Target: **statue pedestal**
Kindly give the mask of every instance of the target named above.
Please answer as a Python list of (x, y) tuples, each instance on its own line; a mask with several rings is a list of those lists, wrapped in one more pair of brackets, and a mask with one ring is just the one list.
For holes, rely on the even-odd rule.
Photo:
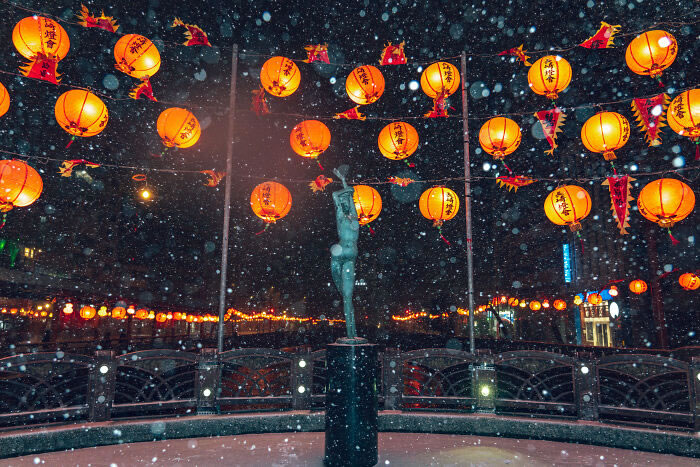
[(327, 346), (326, 360), (327, 378), (325, 429), (325, 465), (330, 467), (339, 466), (374, 466), (378, 460), (378, 407), (377, 396), (378, 374), (378, 354), (377, 345), (368, 343), (366, 339), (357, 338), (353, 339), (344, 338)]

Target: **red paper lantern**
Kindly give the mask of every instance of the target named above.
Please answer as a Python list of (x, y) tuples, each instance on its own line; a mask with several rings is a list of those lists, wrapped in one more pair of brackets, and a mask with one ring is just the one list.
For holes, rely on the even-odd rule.
[(693, 273), (683, 273), (679, 278), (679, 283), (684, 290), (697, 290), (700, 286), (700, 278), (697, 274)]

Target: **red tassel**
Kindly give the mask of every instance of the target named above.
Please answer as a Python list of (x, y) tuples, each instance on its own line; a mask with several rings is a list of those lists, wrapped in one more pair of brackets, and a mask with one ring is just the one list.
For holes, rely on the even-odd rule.
[(510, 174), (514, 173), (513, 172), (507, 165), (504, 160), (501, 160), (501, 161), (506, 169), (507, 169)]
[(670, 229), (668, 229), (668, 233), (671, 240), (673, 246), (678, 246), (676, 245), (680, 244), (680, 240), (679, 242), (672, 234)]
[(660, 78), (658, 78), (658, 84), (660, 88), (664, 88), (665, 86), (663, 82), (662, 82)]
[(579, 238), (581, 249), (581, 253), (582, 255), (585, 254), (584, 242), (582, 237), (580, 233), (580, 232), (577, 231), (577, 237)]
[(376, 235), (375, 234), (375, 232), (373, 228), (368, 224), (369, 225), (367, 225), (372, 236)]
[(1, 229), (5, 226), (7, 218), (7, 213), (3, 213), (2, 221), (0, 223), (0, 229)]
[(72, 144), (75, 139), (75, 136), (73, 136), (65, 147), (65, 148), (69, 148)]
[(320, 169), (323, 171), (325, 170), (318, 159), (315, 159), (315, 160), (317, 163)]
[(446, 244), (451, 246), (451, 243), (442, 235), (441, 230), (442, 229), (438, 228), (438, 232), (439, 232), (441, 238)]
[(255, 234), (257, 236), (262, 234), (266, 232), (268, 229), (270, 225), (269, 223), (266, 223), (264, 229), (260, 231)]
[(413, 168), (415, 167), (415, 164), (411, 162), (408, 162), (405, 158), (404, 161), (408, 167)]
[(694, 144), (696, 144), (696, 148), (694, 161), (696, 161), (700, 160), (700, 141), (699, 141)]

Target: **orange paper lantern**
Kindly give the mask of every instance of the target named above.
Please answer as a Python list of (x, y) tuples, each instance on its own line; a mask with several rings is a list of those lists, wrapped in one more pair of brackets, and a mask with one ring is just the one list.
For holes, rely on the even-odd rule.
[(693, 273), (683, 273), (679, 278), (679, 283), (684, 290), (697, 290), (700, 286), (700, 278), (697, 274)]
[(144, 309), (140, 309), (135, 312), (134, 316), (136, 319), (143, 320), (147, 319), (148, 315), (148, 311)]
[(166, 314), (161, 312), (162, 313), (157, 313), (155, 318), (157, 322), (162, 323), (166, 321), (167, 320), (167, 316)]
[(329, 147), (331, 139), (331, 135), (327, 126), (322, 122), (315, 120), (306, 120), (296, 125), (291, 132), (290, 137), (290, 145), (295, 152), (302, 157), (315, 159)]
[(419, 139), (417, 131), (412, 125), (402, 122), (394, 122), (385, 126), (381, 131), (378, 137), (378, 147), (383, 156), (389, 159), (396, 160), (401, 160), (406, 158), (413, 154), (417, 149), (419, 143)]
[(420, 83), (423, 91), (430, 98), (436, 99), (451, 95), (459, 89), (460, 79), (460, 75), (456, 67), (450, 63), (446, 62), (437, 62), (428, 66), (421, 75)]
[(275, 56), (266, 61), (263, 66), (260, 73), (260, 80), (263, 87), (267, 92), (277, 97), (285, 97), (290, 95), (298, 89), (300, 82), (300, 71), (296, 64), (291, 60), (287, 58), (279, 56)]
[(496, 117), (486, 121), (479, 131), (479, 141), (482, 149), (493, 156), (496, 160), (502, 160), (517, 149), (521, 141), (522, 137), (520, 128), (516, 122), (506, 117)]
[(634, 293), (635, 294), (641, 294), (647, 291), (647, 285), (645, 281), (638, 279), (630, 282), (629, 287), (630, 291)]
[(647, 219), (658, 224), (661, 228), (670, 228), (676, 223), (686, 218), (693, 210), (695, 203), (695, 197), (694, 193), (689, 186), (679, 180), (673, 179), (665, 178), (653, 181), (649, 183), (641, 190), (637, 201), (637, 205), (640, 213)]
[(662, 71), (670, 66), (675, 60), (678, 50), (677, 42), (673, 35), (663, 30), (652, 30), (641, 34), (633, 39), (627, 47), (625, 56), (628, 67), (635, 73), (641, 75), (647, 75), (653, 78), (660, 78)]
[(580, 221), (590, 213), (591, 207), (591, 199), (588, 193), (583, 188), (573, 185), (566, 185), (558, 188), (551, 192), (547, 197), (544, 204), (545, 213), (551, 222), (557, 225), (568, 225), (573, 233), (581, 229)]
[(557, 310), (562, 311), (566, 309), (567, 307), (567, 305), (565, 301), (560, 299), (558, 299), (553, 302), (553, 307)]
[(539, 301), (531, 301), (529, 305), (529, 308), (534, 311), (536, 311), (540, 310), (542, 305), (541, 304)]
[(9, 109), (10, 101), (10, 97), (9, 93), (5, 87), (1, 82), (0, 85), (0, 117), (7, 113)]
[(452, 190), (443, 186), (436, 186), (425, 191), (421, 196), (419, 200), (419, 207), (422, 214), (425, 218), (433, 220), (433, 226), (440, 228), (444, 221), (454, 218), (458, 211), (459, 207), (459, 199), (456, 193)]
[(383, 93), (385, 87), (385, 83), (382, 73), (375, 67), (370, 65), (366, 65), (354, 69), (350, 74), (346, 80), (346, 91), (351, 100), (360, 105), (366, 105), (377, 101)]
[(108, 111), (106, 106), (101, 99), (94, 94), (86, 90), (76, 89), (63, 93), (58, 99), (55, 105), (55, 117), (58, 123), (65, 131), (74, 136), (87, 137), (93, 136), (98, 134), (105, 129), (108, 119)]
[(292, 202), (292, 198), (288, 189), (282, 184), (273, 181), (269, 181), (258, 185), (254, 189), (251, 195), (251, 206), (255, 215), (262, 219), (266, 223), (273, 223), (287, 215), (291, 208)]
[(376, 219), (380, 214), (382, 207), (382, 200), (377, 190), (367, 185), (356, 185), (354, 188), (353, 198), (360, 225), (365, 225)]
[(161, 58), (158, 50), (152, 42), (146, 37), (136, 34), (128, 34), (121, 37), (114, 46), (114, 55), (116, 62), (115, 67), (126, 74), (138, 79), (147, 79), (154, 75), (159, 69), (161, 65)]
[(588, 295), (587, 299), (588, 303), (592, 304), (593, 305), (600, 305), (602, 302), (602, 296), (597, 293), (593, 293)]
[(57, 63), (66, 56), (70, 48), (70, 41), (67, 33), (59, 23), (49, 18), (38, 16), (31, 16), (23, 19), (18, 22), (13, 30), (12, 37), (13, 43), (17, 51), (31, 63), (20, 69), (24, 75), (33, 78), (45, 80), (57, 84), (58, 76), (56, 70)]
[(90, 306), (82, 306), (79, 313), (81, 318), (87, 320), (91, 319), (95, 317), (96, 311), (94, 307)]
[(43, 189), (43, 182), (37, 171), (27, 164), (18, 160), (0, 160), (0, 212), (7, 212), (15, 207), (25, 207), (30, 205), (38, 199)]
[(112, 313), (111, 315), (113, 319), (122, 319), (126, 318), (127, 314), (126, 308), (122, 307), (115, 307), (112, 309)]
[(568, 87), (572, 78), (572, 70), (570, 65), (567, 60), (559, 56), (548, 55), (539, 59), (529, 68), (528, 75), (528, 80), (530, 89), (537, 94), (543, 95), (552, 100), (557, 99), (559, 93)]
[(608, 161), (616, 159), (614, 151), (624, 146), (628, 140), (630, 135), (630, 125), (628, 120), (623, 116), (615, 112), (599, 112), (587, 120), (584, 124), (581, 131), (581, 137), (584, 144), (590, 151), (603, 154), (604, 158)]
[(201, 134), (201, 128), (197, 119), (192, 112), (182, 108), (172, 107), (161, 112), (157, 121), (157, 131), (162, 140), (163, 144), (167, 147), (187, 148), (193, 146), (198, 140)]
[[(674, 98), (669, 107), (667, 114), (669, 126), (679, 135), (690, 138), (700, 149), (700, 89), (691, 89), (680, 94)], [(696, 160), (698, 155), (698, 149), (696, 149)]]

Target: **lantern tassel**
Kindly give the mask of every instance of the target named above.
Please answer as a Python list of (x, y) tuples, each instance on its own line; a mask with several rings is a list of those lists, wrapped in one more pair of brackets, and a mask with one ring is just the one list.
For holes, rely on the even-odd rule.
[(65, 147), (65, 148), (69, 148), (72, 144), (75, 141), (76, 137), (74, 134), (72, 137)]
[(371, 235), (374, 236), (375, 234), (375, 232), (373, 228), (368, 224), (367, 225), (367, 226), (369, 229)]
[(318, 159), (316, 157), (315, 160), (321, 170), (323, 171), (325, 170)]
[(671, 240), (673, 246), (676, 246), (681, 243), (673, 236), (670, 228), (669, 227), (668, 232), (669, 236)]
[(580, 242), (581, 249), (581, 253), (582, 255), (585, 254), (584, 242), (582, 237), (579, 230), (578, 232), (577, 230), (576, 234)]
[(615, 176), (617, 176), (617, 172), (613, 161), (611, 160), (610, 162)]
[(661, 76), (657, 77), (658, 84), (660, 88), (664, 88), (665, 86), (663, 82), (662, 82), (660, 77)]
[(443, 236), (441, 231), (441, 227), (438, 227), (438, 230), (440, 237), (447, 245), (451, 246), (451, 243)]
[(694, 161), (696, 161), (700, 160), (700, 139), (699, 139), (695, 142), (696, 148)]
[(513, 172), (508, 166), (502, 158), (501, 161), (503, 165), (508, 171), (511, 175)]
[(5, 211), (2, 216), (2, 220), (0, 222), (0, 229), (1, 229), (5, 226), (7, 219), (7, 214)]
[(415, 164), (411, 162), (407, 162), (409, 161), (405, 159), (403, 160), (406, 165), (411, 168), (414, 168), (415, 166)]
[(256, 236), (265, 233), (268, 229), (270, 225), (269, 223), (266, 223), (264, 229), (260, 231), (255, 234)]

